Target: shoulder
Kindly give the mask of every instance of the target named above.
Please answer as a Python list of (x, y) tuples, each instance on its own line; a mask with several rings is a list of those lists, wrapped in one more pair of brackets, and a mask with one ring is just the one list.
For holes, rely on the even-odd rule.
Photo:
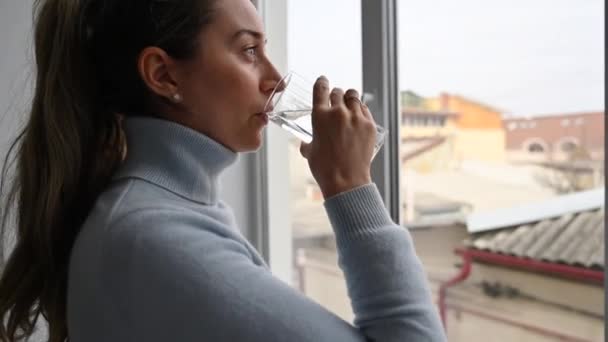
[[(164, 292), (179, 289), (173, 288), (175, 279), (181, 279), (199, 284), (197, 286), (208, 287), (207, 281), (225, 273), (235, 263), (254, 264), (254, 257), (243, 241), (229, 231), (228, 227), (220, 225), (212, 219), (197, 213), (179, 208), (158, 205), (146, 207), (127, 213), (116, 219), (108, 226), (103, 239), (101, 253), (101, 266), (102, 278), (118, 278), (128, 287), (137, 287), (152, 283), (157, 284), (158, 290)], [(213, 276), (208, 278), (203, 275)]]
[(203, 248), (208, 252), (213, 251), (220, 247), (232, 246), (245, 254), (249, 254), (231, 218), (231, 210), (222, 202), (215, 206), (206, 206), (190, 202), (162, 189), (151, 185), (144, 181), (136, 179), (126, 179), (114, 184), (103, 193), (96, 204), (84, 228), (86, 230), (97, 231), (96, 236), (101, 239), (103, 257), (113, 261), (117, 258), (143, 257), (148, 253), (159, 255), (166, 253), (182, 253)]

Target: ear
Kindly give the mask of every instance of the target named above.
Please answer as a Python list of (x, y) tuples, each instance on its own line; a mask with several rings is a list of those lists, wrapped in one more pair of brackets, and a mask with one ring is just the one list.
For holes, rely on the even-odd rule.
[(171, 100), (174, 95), (178, 93), (178, 83), (175, 71), (175, 64), (172, 58), (163, 50), (157, 47), (147, 47), (140, 53), (137, 64), (139, 73), (147, 87), (154, 93), (160, 96)]

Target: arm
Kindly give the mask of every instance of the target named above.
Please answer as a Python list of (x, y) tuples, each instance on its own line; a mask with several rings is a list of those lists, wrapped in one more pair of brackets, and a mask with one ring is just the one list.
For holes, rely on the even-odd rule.
[(444, 331), (435, 307), (432, 302), (425, 274), (414, 249), (413, 243), (407, 230), (393, 223), (385, 208), (375, 185), (369, 184), (327, 199), (325, 206), (336, 235), (340, 266), (344, 272), (348, 290), (355, 316), (355, 324), (366, 337), (374, 341), (446, 341)]
[(424, 272), (415, 252), (409, 232), (391, 221), (375, 186), (371, 184), (371, 174), (370, 169), (376, 133), (375, 123), (368, 107), (360, 102), (358, 92), (350, 88), (345, 94), (339, 87), (329, 91), (329, 80), (320, 76), (314, 84), (312, 121), (314, 134), (312, 142), (301, 144), (301, 153), (307, 159), (312, 173), (326, 199), (325, 206), (336, 236), (340, 265), (345, 275), (348, 290), (355, 315), (355, 324), (367, 338), (377, 341), (444, 341), (445, 337), (438, 315), (432, 303)]

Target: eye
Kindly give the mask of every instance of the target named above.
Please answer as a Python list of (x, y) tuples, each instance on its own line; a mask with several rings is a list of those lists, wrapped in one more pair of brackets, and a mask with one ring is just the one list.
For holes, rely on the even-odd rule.
[(256, 57), (257, 55), (257, 46), (251, 46), (253, 47), (249, 47), (245, 49), (244, 48), (244, 52), (250, 57)]

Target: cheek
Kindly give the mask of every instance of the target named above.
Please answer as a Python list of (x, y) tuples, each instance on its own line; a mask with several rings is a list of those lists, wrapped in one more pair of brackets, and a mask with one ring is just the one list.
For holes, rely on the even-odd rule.
[(247, 68), (237, 66), (233, 66), (224, 72), (221, 77), (218, 77), (218, 90), (221, 89), (221, 91), (228, 95), (229, 99), (228, 100), (233, 104), (243, 103), (255, 99), (255, 93), (257, 89), (257, 85), (255, 76), (251, 70), (247, 70)]
[(196, 100), (203, 111), (209, 110), (225, 114), (247, 110), (248, 104), (255, 97), (256, 85), (255, 79), (251, 74), (238, 65), (222, 64), (218, 63), (212, 68), (201, 69), (192, 80), (193, 87), (196, 89), (193, 95)]
[(264, 124), (252, 119), (255, 112), (261, 110), (264, 100), (259, 93), (259, 77), (255, 68), (249, 64), (229, 58), (222, 60), (208, 60), (206, 64), (199, 63), (200, 68), (193, 70), (188, 75), (189, 100), (188, 105), (193, 113), (193, 120), (200, 131), (209, 135), (230, 148), (239, 152), (255, 150), (260, 147), (263, 128)]

